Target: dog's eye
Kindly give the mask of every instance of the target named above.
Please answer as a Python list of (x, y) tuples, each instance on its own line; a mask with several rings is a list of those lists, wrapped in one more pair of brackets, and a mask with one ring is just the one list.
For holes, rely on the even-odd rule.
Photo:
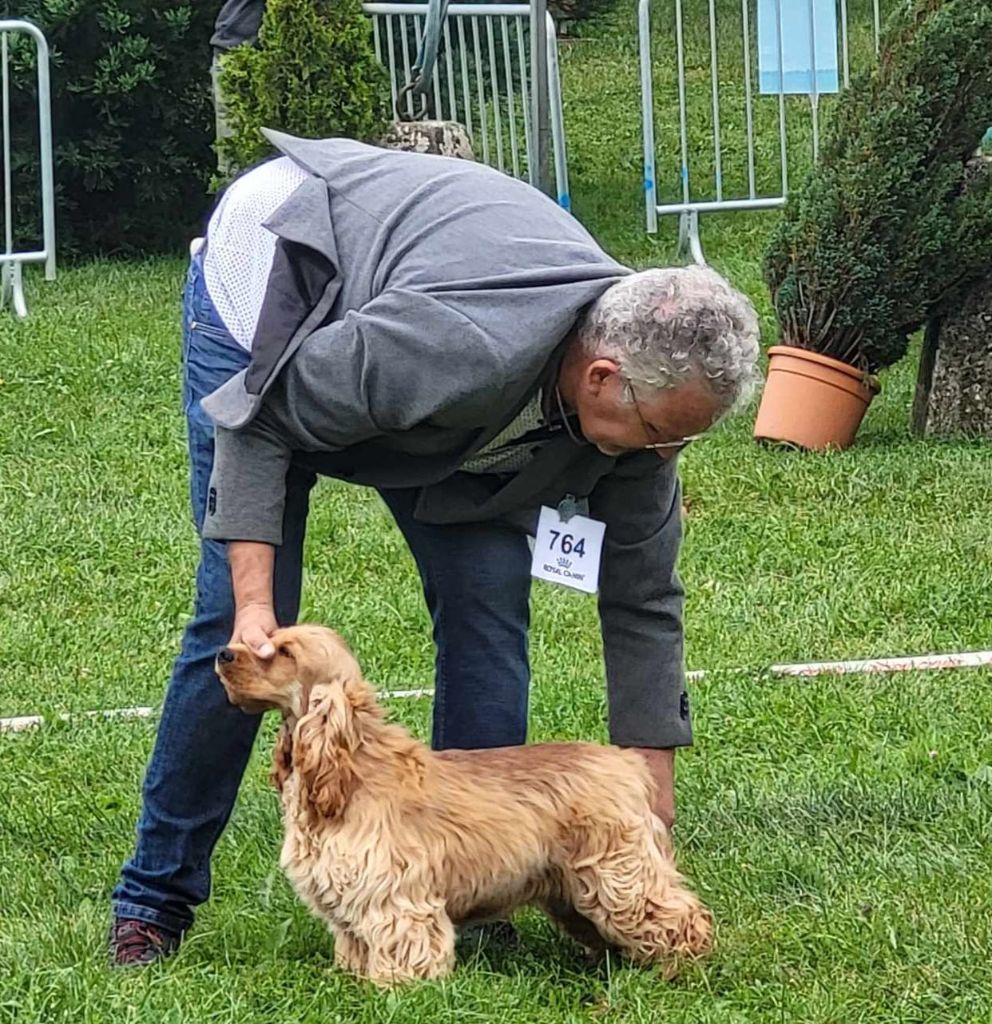
[(289, 648), (285, 645), (281, 645), (277, 650), (277, 655), (284, 657), (292, 657)]

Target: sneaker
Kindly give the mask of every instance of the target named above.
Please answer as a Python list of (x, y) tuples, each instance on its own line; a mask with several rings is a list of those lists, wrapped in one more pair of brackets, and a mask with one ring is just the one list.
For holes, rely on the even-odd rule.
[(181, 937), (156, 925), (135, 919), (117, 918), (112, 923), (108, 940), (110, 958), (112, 965), (118, 967), (145, 966), (167, 958), (175, 953), (179, 948)]

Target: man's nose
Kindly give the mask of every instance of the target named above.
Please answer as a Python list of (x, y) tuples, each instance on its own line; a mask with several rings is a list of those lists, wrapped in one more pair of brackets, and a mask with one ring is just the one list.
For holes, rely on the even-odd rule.
[(234, 661), (236, 656), (235, 652), (230, 647), (224, 647), (219, 652), (217, 656), (218, 661), (223, 664), (228, 664)]

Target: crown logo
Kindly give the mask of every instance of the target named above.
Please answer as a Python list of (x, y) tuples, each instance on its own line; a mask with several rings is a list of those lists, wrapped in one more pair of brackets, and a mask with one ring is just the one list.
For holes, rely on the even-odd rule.
[(572, 565), (572, 561), (565, 557), (558, 557), (557, 562), (558, 566), (565, 569), (570, 569)]

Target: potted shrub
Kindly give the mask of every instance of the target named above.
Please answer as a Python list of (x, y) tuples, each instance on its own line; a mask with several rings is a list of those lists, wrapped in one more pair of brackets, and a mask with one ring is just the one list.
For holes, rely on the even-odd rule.
[(782, 343), (770, 350), (769, 376), (754, 432), (758, 439), (783, 441), (812, 449), (848, 447), (878, 386), (875, 373), (904, 357), (910, 335), (941, 309), (952, 306), (992, 263), (992, 178), (964, 191), (965, 168), (992, 120), (992, 7), (966, 0), (903, 0), (889, 23), (877, 67), (859, 76), (837, 100), (819, 163), (801, 190), (791, 197), (766, 254), (765, 275), (780, 326)]

